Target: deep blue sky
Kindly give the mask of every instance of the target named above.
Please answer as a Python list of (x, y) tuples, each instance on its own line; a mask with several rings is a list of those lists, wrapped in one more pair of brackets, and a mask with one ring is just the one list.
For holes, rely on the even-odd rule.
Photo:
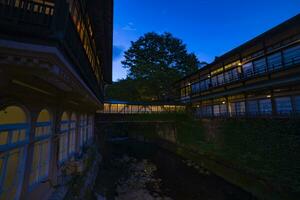
[(114, 25), (114, 45), (113, 80), (115, 80), (126, 77), (126, 70), (122, 68), (120, 61), (123, 59), (123, 52), (130, 47), (130, 41), (134, 41), (145, 33), (152, 31), (160, 33), (169, 32), (181, 39), (187, 46), (189, 51), (195, 53), (201, 61), (212, 62), (215, 56), (221, 55), (286, 20), (300, 13), (300, 0), (115, 0)]

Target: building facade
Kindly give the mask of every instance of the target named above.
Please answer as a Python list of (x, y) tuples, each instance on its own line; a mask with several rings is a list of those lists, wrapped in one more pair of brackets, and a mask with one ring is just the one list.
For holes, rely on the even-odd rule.
[(103, 107), (103, 97), (104, 85), (111, 82), (113, 0), (0, 0), (0, 140), (0, 199), (46, 199), (50, 197), (55, 188), (64, 184), (70, 172), (65, 169), (72, 165), (72, 173), (81, 171), (84, 167), (85, 152), (94, 141), (94, 116), (97, 110)]
[(219, 57), (213, 62), (179, 81), (174, 85), (178, 96), (177, 101), (192, 105), (195, 115), (199, 117), (237, 117), (246, 116), (250, 117), (265, 116), (287, 116), (300, 114), (300, 14), (266, 32), (242, 45)]

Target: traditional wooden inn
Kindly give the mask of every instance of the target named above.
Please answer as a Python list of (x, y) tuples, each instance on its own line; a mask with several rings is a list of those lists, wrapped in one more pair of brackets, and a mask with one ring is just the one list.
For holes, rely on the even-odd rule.
[(83, 169), (86, 149), (94, 142), (94, 113), (103, 106), (103, 95), (104, 85), (111, 82), (113, 0), (0, 0), (0, 139), (0, 199), (48, 199), (56, 187), (63, 185), (67, 166), (72, 164), (75, 171)]
[(196, 115), (199, 117), (224, 117), (247, 116), (283, 116), (300, 114), (300, 14), (268, 31), (223, 55), (215, 59), (215, 61), (177, 82), (175, 87), (179, 98), (176, 100), (192, 105)]

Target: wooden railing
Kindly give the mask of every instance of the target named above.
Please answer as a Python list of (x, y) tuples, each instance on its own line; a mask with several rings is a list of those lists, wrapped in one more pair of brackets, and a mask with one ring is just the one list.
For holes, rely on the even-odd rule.
[(28, 0), (0, 0), (0, 19), (10, 23), (25, 23), (44, 26), (49, 26), (51, 25), (52, 17), (54, 14), (54, 2), (51, 6), (51, 4), (47, 4), (39, 3)]

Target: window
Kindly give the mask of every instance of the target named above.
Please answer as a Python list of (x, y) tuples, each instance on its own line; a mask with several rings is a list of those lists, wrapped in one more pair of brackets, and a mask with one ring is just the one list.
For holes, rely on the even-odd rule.
[(27, 122), (27, 118), (26, 114), (23, 109), (17, 106), (10, 106), (0, 111), (0, 147), (1, 151), (0, 158), (0, 199), (18, 199), (18, 190), (21, 185), (21, 178), (24, 172), (24, 159), (25, 161), (24, 146), (28, 143), (29, 135), (29, 125)]
[(221, 104), (220, 107), (220, 114), (223, 116), (227, 115), (227, 105), (225, 104)]
[(248, 115), (255, 116), (259, 114), (258, 103), (258, 101), (254, 100), (250, 101), (248, 101), (247, 104), (247, 109)]
[(261, 74), (266, 72), (266, 62), (265, 58), (263, 58), (258, 60), (257, 60), (253, 62), (255, 73), (256, 74)]
[(219, 105), (214, 105), (213, 108), (213, 112), (214, 116), (220, 116), (220, 109)]
[(220, 105), (215, 105), (213, 106), (213, 110), (214, 116), (223, 116), (227, 115), (227, 108), (226, 104), (222, 104)]
[[(93, 126), (94, 117), (93, 116), (89, 116), (88, 125), (88, 139), (90, 142), (93, 138), (94, 131)], [(146, 110), (145, 111), (146, 113)]]
[(75, 153), (76, 149), (76, 125), (77, 121), (76, 119), (76, 115), (73, 113), (71, 117), (70, 125), (69, 142), (69, 156), (71, 156)]
[(21, 177), (23, 173), (24, 167), (22, 167), (24, 164), (24, 148), (18, 148), (6, 152), (4, 153), (0, 156), (1, 168), (1, 176), (0, 189), (1, 187), (0, 194), (0, 199), (17, 199), (18, 194), (17, 193), (18, 189), (21, 185)]
[(8, 107), (2, 111), (0, 111), (0, 139), (1, 137), (0, 146), (0, 150), (7, 149), (7, 148), (19, 146), (26, 143), (29, 139), (29, 137), (28, 130), (29, 132), (29, 127), (26, 121), (26, 115), (24, 111), (20, 108), (16, 106), (12, 106)]
[(220, 74), (217, 76), (218, 80), (218, 84), (221, 85), (223, 85), (225, 83), (223, 74), (224, 73)]
[(243, 65), (243, 70), (245, 78), (246, 77), (251, 77), (253, 74), (253, 66), (252, 62), (248, 63), (247, 63)]
[(272, 106), (271, 99), (261, 99), (263, 100), (259, 100), (259, 105), (260, 113), (263, 115), (271, 115), (272, 113)]
[(235, 81), (239, 79), (239, 74), (241, 73), (241, 69), (240, 68), (236, 68), (236, 69), (231, 70), (231, 81)]
[(236, 114), (237, 116), (241, 116), (245, 115), (245, 102), (238, 102), (235, 104), (236, 110)]
[(270, 71), (278, 69), (282, 67), (282, 62), (281, 53), (279, 52), (268, 56), (267, 58), (268, 66), (268, 70)]
[(291, 98), (289, 97), (279, 97), (281, 98), (276, 98), (275, 100), (276, 104), (276, 108), (277, 114), (281, 115), (282, 114), (288, 114), (292, 112), (292, 107)]
[(233, 116), (241, 116), (245, 115), (245, 102), (234, 102), (236, 103), (231, 103), (230, 106), (230, 114)]
[(211, 117), (213, 113), (212, 110), (212, 106), (202, 106), (201, 109), (201, 116), (206, 117)]
[(80, 119), (80, 124), (79, 128), (80, 136), (80, 146), (82, 147), (86, 144), (87, 140), (87, 117), (86, 115), (82, 115)]
[(61, 118), (60, 130), (59, 141), (59, 161), (62, 162), (66, 161), (68, 157), (68, 142), (69, 124), (69, 118), (66, 112), (64, 112)]
[(50, 156), (50, 145), (51, 127), (51, 123), (50, 116), (47, 110), (43, 109), (40, 113), (37, 120), (36, 125), (34, 138), (35, 144), (34, 142), (33, 159), (32, 164), (30, 172), (30, 186), (40, 182), (45, 179), (48, 175), (49, 164)]
[(300, 113), (300, 96), (296, 96), (294, 100), (295, 106), (295, 111), (296, 113)]
[(218, 85), (217, 76), (213, 76), (211, 79), (212, 88), (213, 87), (219, 86)]
[(192, 92), (193, 94), (201, 92), (200, 91), (200, 84), (198, 81), (197, 83), (193, 83), (192, 86)]
[(38, 183), (47, 178), (48, 174), (49, 167), (50, 153), (49, 146), (50, 148), (49, 141), (49, 140), (42, 141), (38, 142), (37, 141), (34, 145), (33, 159), (31, 168), (30, 177), (30, 184), (31, 186), (34, 184)]
[(285, 66), (288, 66), (293, 65), (299, 63), (300, 63), (300, 45), (298, 45), (283, 51), (283, 55), (284, 61)]
[(200, 82), (200, 90), (202, 91), (206, 91), (208, 88), (210, 81), (211, 80), (207, 79)]

